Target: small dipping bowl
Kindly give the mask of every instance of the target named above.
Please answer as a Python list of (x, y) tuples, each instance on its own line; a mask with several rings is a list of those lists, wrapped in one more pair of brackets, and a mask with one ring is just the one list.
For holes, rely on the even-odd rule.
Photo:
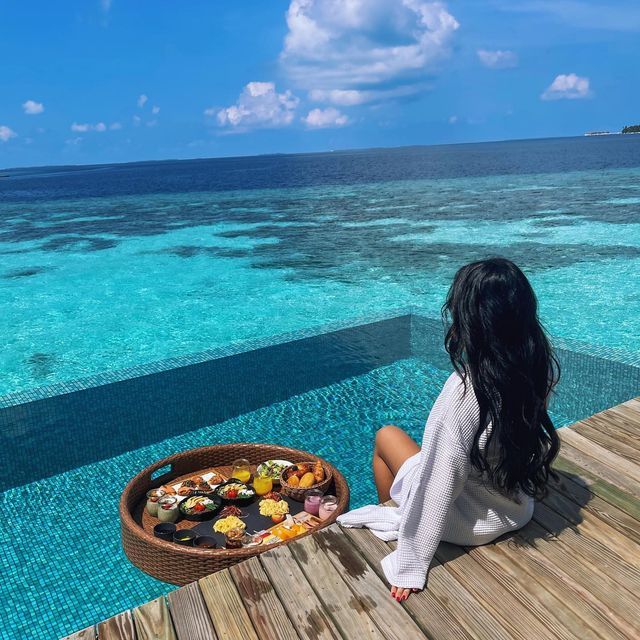
[(196, 532), (190, 529), (180, 529), (182, 530), (175, 531), (172, 537), (173, 542), (180, 545), (189, 546), (193, 546), (194, 541), (197, 536)]
[(176, 531), (176, 525), (172, 523), (161, 523), (157, 525), (153, 529), (154, 536), (164, 540), (171, 541), (173, 540), (173, 536)]
[(198, 548), (209, 549), (213, 549), (218, 547), (216, 540), (213, 536), (198, 536), (194, 542), (194, 546)]

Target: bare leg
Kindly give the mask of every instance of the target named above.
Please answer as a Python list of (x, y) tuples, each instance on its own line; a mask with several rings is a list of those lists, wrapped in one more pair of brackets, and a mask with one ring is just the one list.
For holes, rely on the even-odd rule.
[(419, 445), (401, 428), (391, 425), (383, 427), (377, 431), (373, 456), (373, 464), (374, 478), (380, 502), (387, 502), (390, 498), (390, 489), (394, 479), (403, 463), (420, 450)]

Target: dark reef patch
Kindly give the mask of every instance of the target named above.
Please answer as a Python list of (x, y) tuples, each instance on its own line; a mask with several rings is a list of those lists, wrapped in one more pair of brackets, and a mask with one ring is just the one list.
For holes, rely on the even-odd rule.
[(52, 269), (50, 267), (38, 266), (34, 266), (32, 267), (20, 268), (8, 271), (3, 274), (1, 278), (9, 279), (13, 279), (29, 277), (34, 276)]
[(26, 362), (29, 367), (34, 378), (41, 380), (47, 377), (53, 373), (54, 368), (57, 358), (54, 354), (40, 352), (36, 352), (27, 358)]

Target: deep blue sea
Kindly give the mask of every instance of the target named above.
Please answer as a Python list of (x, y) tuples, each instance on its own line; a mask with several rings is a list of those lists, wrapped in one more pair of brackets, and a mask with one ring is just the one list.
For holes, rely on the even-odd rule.
[(494, 254), (512, 257), (529, 275), (539, 296), (542, 318), (552, 334), (636, 352), (640, 351), (640, 285), (640, 135), (556, 139), (239, 158), (8, 170), (0, 172), (0, 331), (6, 343), (0, 354), (0, 394), (201, 350), (250, 337), (263, 336), (407, 305), (419, 307), (428, 315), (437, 316), (452, 275), (465, 262)]

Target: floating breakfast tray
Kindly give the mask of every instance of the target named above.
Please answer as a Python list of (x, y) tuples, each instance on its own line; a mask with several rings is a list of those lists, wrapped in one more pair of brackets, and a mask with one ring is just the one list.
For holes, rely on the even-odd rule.
[[(268, 543), (269, 539), (260, 545), (238, 549), (206, 549), (184, 546), (156, 538), (153, 534), (153, 528), (159, 521), (145, 510), (147, 491), (167, 484), (174, 485), (195, 475), (203, 475), (214, 470), (226, 477), (230, 475), (232, 462), (239, 458), (247, 458), (254, 472), (257, 464), (270, 459), (286, 459), (297, 462), (313, 462), (319, 458), (303, 451), (274, 445), (248, 444), (234, 444), (204, 447), (173, 455), (150, 466), (133, 478), (125, 488), (120, 501), (121, 532), (124, 551), (133, 564), (152, 576), (169, 583), (183, 585), (249, 558), (288, 541)], [(349, 490), (344, 476), (334, 467), (321, 458), (322, 463), (332, 470), (332, 481), (325, 493), (335, 494), (338, 500), (338, 507), (331, 517), (311, 527), (309, 533), (332, 524), (339, 514), (347, 510), (349, 502)], [(243, 512), (247, 532), (260, 531), (277, 526), (267, 517), (259, 515), (258, 504), (262, 498), (257, 497), (251, 504), (239, 507)], [(200, 535), (214, 536), (220, 547), (224, 547), (224, 535), (213, 532), (213, 523), (217, 520), (217, 516), (201, 523), (180, 518), (176, 524), (177, 529), (193, 529)], [(303, 503), (282, 496), (288, 502), (291, 516), (303, 516)]]

